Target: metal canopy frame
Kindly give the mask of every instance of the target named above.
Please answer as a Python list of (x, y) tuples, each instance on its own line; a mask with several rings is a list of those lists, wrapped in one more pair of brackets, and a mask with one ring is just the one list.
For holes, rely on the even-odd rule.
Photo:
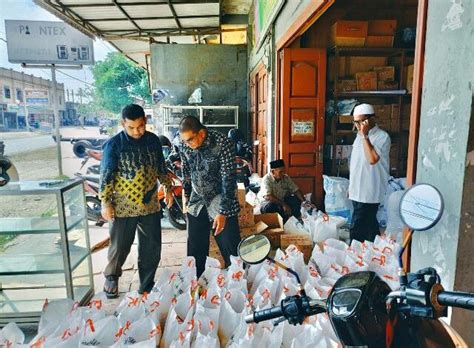
[(221, 28), (228, 21), (243, 21), (247, 15), (228, 13), (224, 15), (222, 3), (230, 0), (118, 0), (34, 0), (35, 3), (92, 38), (97, 37), (106, 41), (133, 61), (145, 68), (147, 67), (147, 57), (150, 53), (150, 43), (201, 43), (202, 39), (212, 35), (219, 35), (222, 43), (222, 33), (230, 31), (242, 31), (247, 29)]

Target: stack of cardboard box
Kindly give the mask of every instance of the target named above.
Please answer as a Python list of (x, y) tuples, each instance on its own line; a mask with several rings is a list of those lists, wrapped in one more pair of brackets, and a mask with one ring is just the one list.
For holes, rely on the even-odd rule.
[[(297, 235), (285, 234), (283, 226), (283, 218), (277, 213), (262, 214), (254, 216), (253, 211), (254, 207), (245, 200), (245, 187), (239, 185), (238, 190), (238, 196), (241, 209), (239, 214), (240, 236), (241, 239), (253, 234), (257, 234), (261, 233), (266, 236), (270, 241), (273, 249), (281, 248), (284, 249), (291, 244), (295, 245), (299, 250), (303, 252), (306, 263), (311, 256), (312, 248), (312, 241), (309, 235)], [(210, 242), (209, 256), (218, 259), (224, 268), (224, 261), (214, 237), (210, 235)]]

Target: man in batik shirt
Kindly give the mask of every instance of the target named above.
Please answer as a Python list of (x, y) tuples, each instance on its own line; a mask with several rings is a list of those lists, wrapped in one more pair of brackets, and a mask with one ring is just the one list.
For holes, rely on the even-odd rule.
[(225, 267), (230, 266), (230, 255), (237, 255), (237, 249), (240, 238), (240, 234), (238, 222), (239, 205), (236, 194), (237, 188), (234, 144), (223, 134), (203, 126), (197, 118), (189, 116), (182, 119), (179, 129), (181, 140), (179, 151), (181, 156), (183, 172), (183, 184), (188, 220), (188, 235), (187, 250), (188, 256), (195, 257), (198, 276), (202, 274), (204, 270), (206, 258), (209, 252), (209, 239), (211, 230), (218, 245), (225, 262)]
[(124, 107), (122, 111), (122, 123), (124, 130), (113, 137), (104, 144), (101, 165), (100, 196), (102, 204), (102, 216), (109, 222), (111, 243), (108, 252), (108, 264), (105, 269), (104, 274), (106, 278), (104, 291), (109, 298), (118, 297), (118, 279), (122, 273), (122, 267), (129, 253), (135, 237), (136, 230), (138, 230), (138, 267), (140, 283), (139, 292), (150, 292), (154, 285), (155, 273), (161, 258), (161, 218), (160, 205), (157, 194), (158, 180), (164, 185), (167, 193), (166, 202), (169, 207), (172, 203), (171, 182), (166, 173), (165, 163), (159, 138), (153, 133), (146, 131), (146, 118), (142, 106), (131, 104)]

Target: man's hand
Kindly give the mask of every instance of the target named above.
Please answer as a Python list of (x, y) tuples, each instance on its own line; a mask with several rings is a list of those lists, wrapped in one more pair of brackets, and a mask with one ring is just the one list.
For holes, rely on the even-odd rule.
[(172, 207), (174, 200), (174, 196), (172, 191), (167, 191), (165, 195), (165, 202), (168, 208), (168, 209)]
[(215, 236), (218, 236), (223, 230), (225, 226), (226, 222), (226, 216), (222, 215), (223, 214), (218, 214), (214, 220), (213, 224), (213, 228), (215, 231)]
[(358, 125), (358, 129), (361, 135), (361, 136), (365, 137), (368, 136), (370, 128), (369, 121), (367, 120), (365, 120)]
[(292, 211), (291, 212), (291, 207), (287, 204), (283, 204), (282, 206), (285, 214), (287, 215), (291, 215)]
[(189, 198), (184, 195), (184, 191), (183, 193), (182, 198), (182, 209), (184, 214), (186, 214), (188, 211), (188, 200)]
[(103, 218), (107, 221), (113, 221), (115, 218), (115, 210), (113, 206), (105, 206), (107, 207), (103, 207), (101, 213)]

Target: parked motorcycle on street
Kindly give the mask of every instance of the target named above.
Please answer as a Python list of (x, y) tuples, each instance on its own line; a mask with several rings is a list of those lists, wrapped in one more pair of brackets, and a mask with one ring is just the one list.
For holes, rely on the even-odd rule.
[(247, 324), (276, 319), (275, 325), (286, 320), (292, 325), (302, 324), (306, 317), (326, 312), (342, 346), (389, 347), (468, 347), (453, 329), (438, 318), (447, 316), (447, 307), (454, 307), (474, 310), (474, 293), (444, 291), (440, 277), (434, 268), (429, 267), (414, 273), (404, 273), (402, 257), (414, 231), (425, 231), (437, 224), (443, 213), (444, 206), (442, 196), (436, 188), (427, 184), (417, 184), (405, 192), (400, 204), (401, 218), (410, 230), (402, 246), (399, 256), (399, 266), (400, 288), (394, 291), (374, 272), (365, 271), (346, 274), (337, 280), (332, 289), (328, 298), (324, 300), (311, 299), (306, 294), (297, 273), (291, 269), (268, 257), (271, 248), (269, 240), (262, 234), (247, 236), (239, 245), (239, 255), (243, 261), (249, 264), (257, 264), (267, 260), (279, 266), (295, 276), (300, 287), (299, 295), (288, 297), (281, 301), (280, 305), (269, 309), (254, 312), (246, 317)]
[(163, 211), (171, 225), (177, 229), (182, 230), (186, 230), (186, 216), (183, 210), (183, 206), (182, 197), (183, 191), (182, 182), (180, 178), (168, 167), (168, 174), (172, 181), (172, 191), (174, 199), (173, 204), (169, 209), (165, 202), (165, 193), (163, 185), (160, 185), (158, 192), (158, 197)]
[(96, 174), (88, 174), (84, 175), (80, 173), (76, 173), (75, 175), (80, 178), (83, 179), (84, 183), (85, 196), (88, 220), (95, 222), (96, 226), (103, 226), (106, 222), (103, 218), (101, 212), (101, 202), (99, 198), (99, 181), (100, 177)]

